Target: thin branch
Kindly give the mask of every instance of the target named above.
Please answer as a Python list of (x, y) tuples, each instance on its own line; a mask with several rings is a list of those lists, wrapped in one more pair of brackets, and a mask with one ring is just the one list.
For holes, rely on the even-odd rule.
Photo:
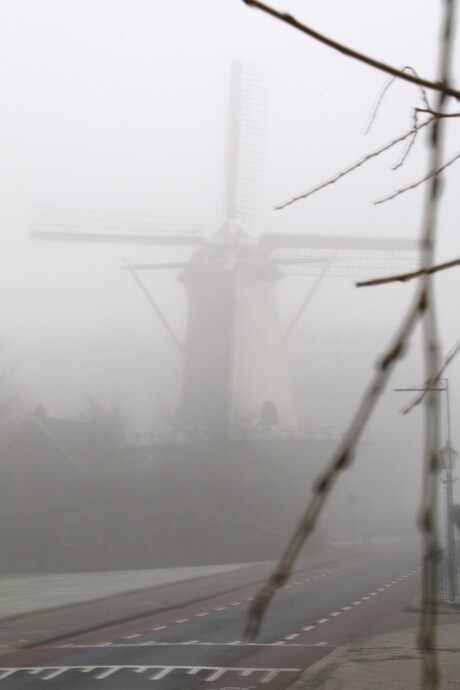
[(460, 99), (460, 91), (452, 88), (442, 82), (435, 82), (409, 74), (383, 62), (374, 59), (333, 40), (296, 20), (292, 15), (280, 12), (269, 6), (257, 0), (243, 0), (247, 5), (258, 9), (268, 14), (306, 34), (333, 49), (338, 51), (347, 56), (401, 79), (417, 85), (423, 87), (443, 93), (445, 95)]
[(424, 108), (415, 108), (416, 113), (417, 112), (424, 113), (432, 115), (433, 117), (442, 118), (455, 118), (460, 117), (460, 113), (456, 112), (457, 113), (441, 113), (428, 108), (422, 109)]
[(415, 109), (413, 115), (413, 126), (415, 130), (411, 138), (409, 139), (401, 156), (397, 163), (393, 165), (391, 169), (394, 171), (398, 169), (403, 166), (409, 155), (416, 141), (418, 132), (415, 128), (417, 127), (418, 123), (418, 115)]
[(431, 118), (412, 128), (383, 146), (373, 151), (334, 176), (305, 192), (295, 196), (275, 206), (275, 210), (280, 210), (299, 200), (304, 199), (310, 196), (326, 187), (334, 184), (342, 178), (365, 164), (370, 160), (380, 155), (408, 138), (435, 120)]
[(413, 183), (394, 192), (387, 196), (373, 202), (375, 205), (379, 205), (391, 200), (403, 194), (416, 188), (425, 182), (439, 175), (440, 173), (459, 159), (460, 159), (460, 153), (458, 153), (450, 159), (443, 165), (434, 170), (431, 170), (427, 175)]
[(428, 379), (423, 385), (420, 393), (401, 410), (402, 414), (405, 415), (422, 402), (429, 388), (431, 388), (439, 382), (439, 380), (446, 369), (460, 351), (460, 339), (453, 347), (447, 356), (438, 372)]
[[(370, 130), (385, 96), (389, 89), (398, 77), (393, 76), (385, 85), (381, 91), (377, 100), (377, 102), (373, 109), (364, 133), (368, 134)], [(426, 107), (425, 112), (429, 112), (430, 106), (426, 90), (422, 87), (420, 87), (422, 99)], [(419, 78), (419, 76), (415, 69), (410, 66), (404, 66), (401, 70), (401, 72), (411, 72), (415, 77)]]
[(427, 268), (423, 268), (416, 271), (380, 278), (357, 282), (355, 284), (356, 287), (366, 287), (380, 285), (395, 282), (406, 282), (423, 275), (429, 275), (460, 265), (460, 258), (432, 266)]

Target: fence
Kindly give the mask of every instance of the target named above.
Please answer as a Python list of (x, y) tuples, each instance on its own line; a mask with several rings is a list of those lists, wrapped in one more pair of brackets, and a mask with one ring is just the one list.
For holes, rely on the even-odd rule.
[(454, 556), (450, 556), (445, 549), (439, 563), (438, 578), (438, 603), (460, 603), (460, 543), (457, 543)]

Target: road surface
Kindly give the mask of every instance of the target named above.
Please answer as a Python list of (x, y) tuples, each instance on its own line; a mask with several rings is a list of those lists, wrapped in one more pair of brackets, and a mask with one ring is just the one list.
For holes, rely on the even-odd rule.
[(28, 690), (42, 688), (49, 690), (241, 690), (282, 690), (291, 686), (307, 667), (339, 646), (349, 643), (391, 613), (407, 605), (417, 592), (420, 578), (420, 563), (415, 549), (393, 547), (346, 559), (327, 566), (311, 568), (297, 573), (276, 596), (266, 618), (260, 637), (251, 643), (242, 639), (247, 608), (258, 588), (252, 587), (166, 611), (31, 649), (16, 651), (0, 658), (0, 690)]

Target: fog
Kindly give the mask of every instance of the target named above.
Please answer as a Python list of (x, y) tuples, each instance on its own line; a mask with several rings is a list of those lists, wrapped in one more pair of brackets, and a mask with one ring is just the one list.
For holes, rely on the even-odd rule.
[[(261, 64), (268, 74), (262, 211), (255, 220), (239, 224), (254, 239), (265, 232), (416, 239), (423, 215), (424, 186), (379, 206), (373, 201), (423, 176), (427, 165), (426, 135), (421, 132), (403, 167), (391, 170), (404, 148), (393, 150), (308, 199), (275, 212), (274, 205), (321, 182), (412, 126), (412, 108), (423, 105), (417, 87), (397, 82), (387, 92), (369, 134), (363, 134), (387, 76), (323, 46), (236, 0), (74, 1), (0, 0), (0, 38), (1, 256), (0, 260), (1, 366), (22, 410), (14, 412), (15, 427), (37, 409), (50, 419), (81, 421), (91, 399), (99, 411), (120, 410), (131, 455), (125, 456), (119, 446), (94, 469), (121, 519), (133, 509), (122, 500), (149, 500), (148, 482), (156, 481), (156, 497), (185, 482), (182, 492), (206, 495), (207, 513), (195, 519), (213, 521), (231, 471), (228, 466), (208, 489), (187, 481), (183, 470), (190, 458), (182, 447), (169, 464), (162, 459), (158, 482), (133, 460), (141, 447), (167, 458), (163, 445), (178, 423), (184, 360), (121, 262), (188, 262), (195, 250), (187, 247), (34, 241), (31, 237), (43, 207), (99, 214), (152, 219), (158, 231), (194, 233), (211, 237), (224, 222), (232, 60)], [(243, 467), (243, 499), (234, 485), (232, 496), (253, 512), (247, 522), (255, 532), (243, 558), (275, 558), (294, 526), (315, 475), (327, 459), (357, 405), (379, 355), (390, 340), (415, 292), (413, 283), (357, 290), (353, 276), (324, 278), (286, 345), (285, 355), (302, 438), (328, 442), (290, 463), (271, 448), (266, 475), (261, 466), (265, 445), (253, 453), (217, 444), (203, 453), (209, 458)], [(426, 377), (419, 329), (404, 360), (400, 362), (359, 446), (354, 465), (340, 479), (318, 528), (323, 539), (343, 541), (415, 537), (415, 523), (422, 477), (423, 413), (419, 407), (406, 417), (399, 410), (412, 396), (392, 390), (422, 384)], [(315, 3), (280, 2), (276, 5), (338, 40), (398, 67), (409, 65), (426, 78), (436, 78), (438, 6), (413, 0), (404, 3), (325, 0)], [(187, 341), (187, 292), (177, 270), (143, 273), (142, 278), (182, 343)], [(225, 548), (179, 556), (165, 549), (157, 563), (153, 551), (141, 559), (137, 551), (106, 563), (88, 559), (88, 568), (184, 565), (243, 557), (231, 544), (236, 526)], [(459, 270), (436, 276), (438, 322), (443, 354), (458, 340)], [(452, 165), (446, 177), (439, 224), (438, 260), (459, 256), (457, 197), (460, 169)], [(301, 270), (275, 282), (281, 330), (285, 330), (316, 279)], [(128, 540), (161, 539), (161, 518), (140, 508), (138, 517), (125, 526)], [(458, 447), (460, 365), (458, 358), (448, 369), (453, 446)], [(261, 523), (269, 519), (268, 497), (276, 496), (277, 534), (267, 548), (256, 545)], [(446, 129), (446, 157), (455, 153), (459, 126), (454, 119)], [(8, 536), (12, 568), (43, 569), (44, 564), (18, 558)], [(115, 468), (123, 479), (111, 498), (108, 478)], [(34, 461), (21, 446), (16, 455), (28, 470)], [(65, 556), (54, 563), (56, 570), (77, 567)], [(266, 493), (247, 493), (258, 475)], [(178, 524), (188, 519), (187, 506), (176, 517)], [(206, 462), (197, 475), (213, 476)], [(123, 498), (122, 481), (134, 483)], [(40, 503), (37, 499), (35, 518), (40, 522)], [(31, 515), (20, 515), (26, 529)]]

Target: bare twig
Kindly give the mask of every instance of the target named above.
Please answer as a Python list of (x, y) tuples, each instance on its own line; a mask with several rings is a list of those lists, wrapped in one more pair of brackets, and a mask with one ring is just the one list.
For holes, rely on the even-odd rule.
[(442, 375), (448, 366), (460, 351), (460, 339), (453, 347), (445, 359), (441, 367), (436, 374), (435, 374), (426, 381), (421, 388), (421, 392), (401, 410), (402, 414), (406, 416), (410, 411), (421, 403), (425, 397), (427, 390), (437, 384)]
[(421, 109), (423, 108), (415, 108), (416, 113), (417, 112), (424, 113), (432, 115), (433, 117), (444, 118), (455, 118), (460, 117), (460, 113), (456, 112), (457, 113), (440, 113), (429, 108)]
[(425, 182), (436, 176), (459, 159), (460, 159), (460, 153), (458, 153), (451, 158), (444, 164), (438, 168), (430, 171), (427, 175), (413, 183), (398, 190), (394, 192), (387, 196), (373, 202), (375, 205), (379, 205), (391, 200), (403, 194), (416, 188)]
[(428, 268), (424, 268), (411, 272), (364, 281), (356, 282), (356, 287), (366, 287), (380, 285), (395, 282), (406, 282), (423, 275), (429, 275), (460, 265), (460, 258), (432, 266)]
[(374, 59), (333, 40), (296, 20), (292, 15), (280, 12), (258, 0), (242, 0), (249, 6), (254, 7), (268, 14), (306, 34), (333, 49), (338, 51), (347, 56), (360, 61), (372, 67), (392, 75), (398, 78), (426, 88), (440, 92), (448, 96), (460, 99), (460, 91), (452, 88), (442, 82), (435, 82), (409, 74), (383, 62)]
[[(385, 96), (392, 84), (398, 79), (394, 75), (385, 85), (381, 91), (377, 100), (376, 104), (373, 109), (364, 133), (368, 134), (370, 130)], [(426, 107), (425, 112), (429, 112), (430, 106), (428, 99), (427, 93), (423, 86), (420, 89), (422, 99)], [(401, 72), (409, 72), (418, 78), (419, 76), (416, 71), (410, 66), (404, 66), (401, 70)]]
[(403, 166), (411, 151), (416, 141), (418, 132), (417, 128), (418, 122), (418, 116), (416, 111), (414, 109), (413, 116), (413, 126), (415, 130), (411, 138), (408, 140), (404, 150), (398, 161), (390, 168), (394, 171), (398, 169)]
[(304, 199), (310, 196), (326, 187), (334, 184), (342, 178), (365, 164), (372, 159), (380, 155), (413, 135), (418, 131), (433, 122), (433, 119), (429, 119), (412, 128), (383, 146), (371, 152), (334, 176), (305, 192), (295, 196), (275, 206), (275, 210), (281, 210), (299, 200)]

